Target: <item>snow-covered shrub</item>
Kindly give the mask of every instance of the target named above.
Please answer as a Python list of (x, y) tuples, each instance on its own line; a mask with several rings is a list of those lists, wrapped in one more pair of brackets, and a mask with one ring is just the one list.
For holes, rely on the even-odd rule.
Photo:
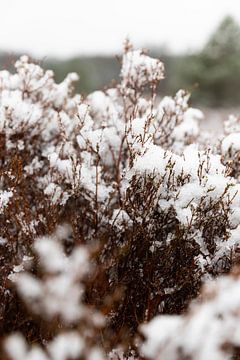
[(85, 353), (87, 353), (87, 359), (92, 360), (100, 360), (105, 359), (99, 350), (100, 349), (88, 349), (86, 343), (84, 343), (77, 333), (73, 331), (71, 332), (65, 332), (57, 336), (51, 341), (48, 344), (46, 349), (41, 348), (39, 345), (33, 345), (29, 347), (24, 338), (19, 334), (15, 334), (10, 336), (7, 340), (5, 346), (6, 350), (9, 355), (11, 359), (22, 360), (24, 359), (29, 360), (58, 360), (77, 359), (84, 358)]
[(212, 359), (220, 360), (233, 359), (233, 354), (239, 358), (240, 338), (240, 287), (239, 268), (231, 276), (223, 276), (216, 280), (207, 283), (202, 290), (200, 301), (192, 304), (186, 314), (180, 315), (160, 315), (141, 327), (142, 331), (146, 338), (145, 342), (142, 346), (142, 353), (149, 359), (157, 360), (162, 359), (176, 360), (177, 359), (197, 359), (199, 360)]
[[(180, 89), (175, 96), (158, 98), (158, 87), (164, 77), (164, 66), (160, 60), (150, 58), (145, 52), (134, 49), (126, 42), (119, 84), (105, 91), (96, 91), (84, 98), (73, 93), (73, 82), (77, 80), (76, 74), (71, 74), (60, 84), (55, 83), (54, 74), (33, 63), (25, 55), (17, 61), (15, 75), (5, 71), (0, 72), (0, 210), (1, 232), (0, 242), (1, 264), (0, 311), (2, 335), (6, 336), (5, 351), (12, 360), (25, 359), (130, 359), (139, 359), (139, 344), (135, 340), (139, 325), (157, 316), (180, 314), (186, 310), (190, 301), (198, 296), (202, 284), (230, 271), (239, 260), (240, 234), (240, 209), (238, 156), (238, 121), (234, 118), (226, 124), (226, 135), (210, 147), (204, 146), (207, 142), (199, 133), (199, 123), (203, 118), (202, 112), (189, 106), (189, 94)], [(146, 352), (146, 356), (157, 357), (166, 350), (161, 346), (154, 355)]]
[(239, 117), (231, 115), (224, 124), (225, 133), (220, 143), (220, 152), (222, 156), (223, 163), (227, 165), (228, 169), (228, 173), (235, 177), (235, 178), (239, 179), (240, 175), (240, 169), (239, 165), (240, 155), (240, 121)]
[[(37, 346), (29, 347), (23, 337), (17, 333), (12, 335), (7, 339), (5, 347), (7, 352), (11, 358), (18, 360), (27, 359), (61, 359), (65, 360), (70, 359), (105, 359), (101, 349), (96, 346), (95, 342), (100, 333), (100, 329), (104, 324), (104, 317), (83, 303), (84, 289), (83, 281), (90, 270), (89, 265), (89, 255), (85, 247), (79, 246), (75, 248), (69, 256), (66, 256), (63, 248), (65, 240), (69, 234), (69, 228), (66, 226), (60, 226), (52, 236), (44, 236), (35, 240), (34, 249), (38, 257), (41, 267), (39, 270), (35, 268), (34, 274), (27, 271), (24, 262), (20, 268), (13, 269), (13, 273), (9, 275), (10, 280), (15, 284), (21, 296), (30, 310), (45, 321), (45, 330), (51, 330), (54, 339), (46, 344), (44, 342), (45, 334), (42, 334), (44, 348)], [(32, 261), (34, 257), (27, 259)], [(31, 264), (32, 270), (35, 264)], [(77, 329), (73, 330), (76, 325)]]

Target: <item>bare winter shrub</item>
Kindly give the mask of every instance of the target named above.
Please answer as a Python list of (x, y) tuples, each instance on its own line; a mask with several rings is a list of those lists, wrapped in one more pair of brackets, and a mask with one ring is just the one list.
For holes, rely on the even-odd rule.
[[(122, 60), (121, 81), (115, 88), (94, 92), (86, 98), (73, 94), (73, 83), (78, 77), (72, 73), (60, 84), (55, 84), (52, 71), (45, 71), (24, 56), (17, 61), (15, 75), (5, 71), (0, 72), (0, 209), (1, 231), (0, 243), (1, 259), (1, 333), (4, 343), (1, 357), (14, 360), (27, 359), (139, 359), (145, 357), (167, 359), (169, 350), (173, 358), (198, 358), (198, 349), (195, 345), (186, 352), (183, 334), (188, 338), (192, 328), (188, 326), (188, 315), (183, 315), (191, 300), (198, 296), (202, 284), (230, 271), (232, 265), (238, 263), (240, 236), (240, 221), (238, 120), (234, 118), (226, 125), (226, 136), (215, 146), (204, 148), (205, 141), (199, 133), (198, 122), (204, 117), (199, 110), (188, 107), (189, 94), (181, 90), (173, 97), (164, 97), (159, 101), (157, 95), (159, 83), (164, 76), (164, 65), (157, 59), (151, 59), (144, 51), (135, 50), (127, 42)], [(159, 317), (161, 323), (168, 319), (170, 323), (181, 322), (184, 330), (176, 345), (168, 327), (155, 334), (154, 344), (141, 351), (136, 336), (140, 325), (155, 317), (159, 316), (143, 328), (149, 329)], [(223, 353), (235, 353), (239, 342), (230, 343), (227, 337), (210, 348), (220, 360)], [(238, 281), (230, 274), (215, 284), (234, 282), (234, 287), (239, 288)], [(228, 323), (222, 322), (223, 334), (228, 330)], [(238, 322), (232, 319), (234, 329), (239, 330)], [(205, 306), (199, 305), (199, 311), (205, 311)], [(195, 316), (190, 312), (190, 317), (195, 324)], [(231, 311), (231, 302), (225, 312)]]

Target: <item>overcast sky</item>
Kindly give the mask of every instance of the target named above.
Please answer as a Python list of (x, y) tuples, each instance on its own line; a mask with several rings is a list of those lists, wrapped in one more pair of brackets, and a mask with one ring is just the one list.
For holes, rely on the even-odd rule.
[(54, 55), (64, 57), (81, 54), (108, 53), (116, 54), (121, 50), (124, 37), (129, 36), (136, 46), (164, 45), (174, 52), (196, 49), (203, 45), (209, 35), (225, 15), (230, 14), (240, 21), (240, 0), (1, 0), (0, 37), (0, 50), (27, 52), (41, 57)]

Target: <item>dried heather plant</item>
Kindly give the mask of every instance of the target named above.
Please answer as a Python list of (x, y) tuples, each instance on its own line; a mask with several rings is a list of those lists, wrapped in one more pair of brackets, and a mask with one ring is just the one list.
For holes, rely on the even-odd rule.
[[(190, 95), (181, 89), (174, 97), (159, 98), (158, 89), (164, 76), (164, 66), (160, 60), (151, 58), (143, 50), (135, 50), (128, 41), (123, 53), (119, 84), (105, 91), (96, 91), (84, 98), (73, 93), (77, 74), (69, 74), (62, 83), (56, 85), (52, 71), (45, 71), (24, 55), (15, 63), (16, 73), (0, 71), (0, 251), (1, 287), (0, 326), (3, 343), (1, 358), (14, 360), (121, 359), (170, 359), (194, 358), (199, 359), (206, 355), (191, 336), (191, 327), (202, 323), (193, 310), (187, 311), (190, 302), (197, 298), (205, 299), (200, 290), (204, 283), (216, 284), (216, 294), (212, 297), (217, 304), (223, 288), (231, 287), (234, 300), (221, 309), (219, 320), (226, 317), (226, 321), (214, 321), (210, 330), (216, 340), (213, 344), (204, 337), (205, 349), (211, 349), (214, 358), (221, 360), (227, 354), (237, 354), (239, 343), (227, 336), (218, 337), (218, 324), (223, 334), (227, 334), (229, 328), (239, 331), (238, 319), (228, 322), (228, 314), (237, 311), (235, 304), (239, 284), (234, 274), (227, 275), (239, 261), (240, 235), (240, 207), (238, 118), (233, 117), (226, 123), (224, 135), (214, 143), (201, 136), (198, 123), (204, 117), (200, 111), (189, 106)], [(139, 339), (139, 328), (149, 339), (143, 346)], [(205, 300), (195, 308), (197, 313), (206, 312)], [(157, 323), (166, 324), (159, 333), (152, 324)], [(175, 338), (175, 332), (182, 332)]]

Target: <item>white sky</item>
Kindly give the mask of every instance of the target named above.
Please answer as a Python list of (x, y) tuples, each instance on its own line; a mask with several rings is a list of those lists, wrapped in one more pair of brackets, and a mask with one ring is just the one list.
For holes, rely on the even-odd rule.
[(120, 53), (124, 37), (129, 36), (134, 45), (139, 46), (155, 45), (157, 46), (165, 44), (170, 50), (176, 52), (198, 48), (204, 43), (209, 35), (225, 15), (230, 14), (240, 21), (240, 0), (0, 0), (0, 7), (1, 14), (0, 21), (0, 50), (27, 52), (40, 57), (53, 55), (65, 57), (81, 54), (106, 53)]

